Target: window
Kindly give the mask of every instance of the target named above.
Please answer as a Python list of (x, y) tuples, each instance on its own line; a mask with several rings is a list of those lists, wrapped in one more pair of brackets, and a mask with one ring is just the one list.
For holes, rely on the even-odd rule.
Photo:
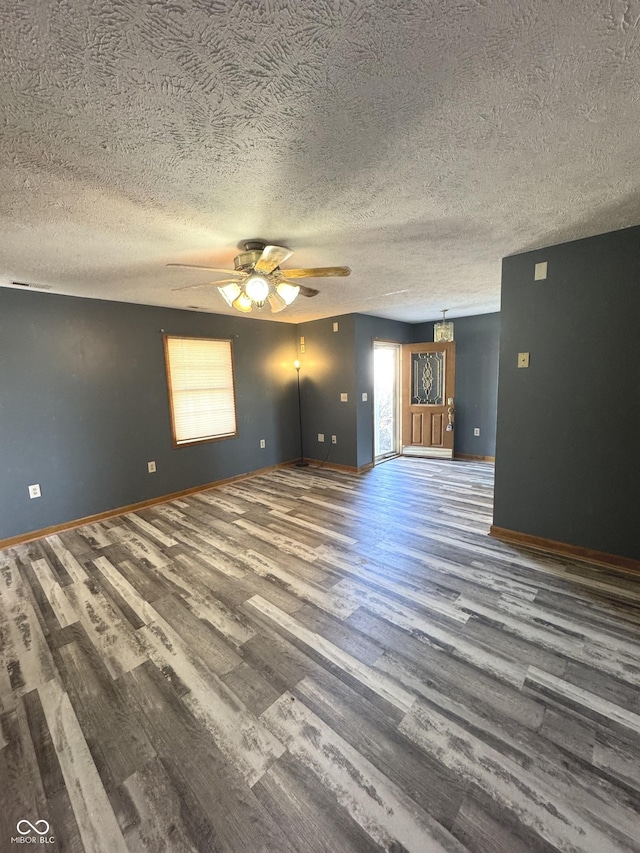
[(165, 335), (164, 339), (167, 376), (172, 422), (174, 446), (177, 446), (237, 436), (232, 351), (231, 341), (199, 338), (190, 338)]

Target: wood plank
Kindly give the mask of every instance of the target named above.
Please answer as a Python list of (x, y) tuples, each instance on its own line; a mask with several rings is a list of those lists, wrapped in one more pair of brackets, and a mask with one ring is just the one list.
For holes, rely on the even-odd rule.
[(429, 813), (446, 829), (450, 829), (461, 805), (467, 786), (441, 763), (416, 753), (415, 746), (399, 733), (395, 721), (391, 721), (379, 708), (329, 674), (323, 673), (319, 676), (303, 678), (291, 693), (361, 754), (366, 754), (369, 760), (388, 778), (407, 792), (417, 804), (428, 804)]
[(463, 847), (434, 819), (421, 809), (413, 800), (302, 703), (291, 694), (285, 693), (260, 717), (276, 736), (285, 742), (289, 751), (304, 767), (313, 772), (338, 801), (384, 850), (399, 844), (408, 853), (422, 853), (426, 851), (463, 851)]
[(307, 629), (294, 619), (258, 596), (254, 596), (247, 603), (283, 629), (287, 633), (297, 638), (328, 660), (346, 672), (399, 710), (407, 711), (414, 702), (415, 696), (395, 683), (391, 678), (362, 663), (319, 635)]
[(347, 809), (336, 801), (312, 772), (287, 754), (278, 760), (253, 788), (253, 792), (273, 817), (279, 826), (283, 828), (297, 853), (317, 853), (321, 850), (333, 853), (381, 853), (381, 848), (358, 824), (350, 815)]
[(0, 837), (5, 850), (11, 847), (10, 838), (18, 836), (17, 825), (20, 820), (33, 816), (32, 820), (49, 819), (48, 813), (40, 815), (38, 788), (41, 784), (39, 778), (30, 778), (24, 733), (21, 729), (18, 717), (18, 711), (15, 709), (0, 715), (0, 724), (5, 745), (0, 750), (0, 779), (2, 779), (2, 808), (0, 808)]
[(610, 825), (603, 828), (597, 815), (589, 814), (558, 796), (555, 790), (547, 788), (530, 773), (510, 758), (474, 738), (465, 729), (418, 702), (405, 717), (399, 727), (402, 732), (427, 753), (440, 758), (450, 769), (459, 773), (463, 779), (478, 785), (505, 811), (515, 813), (521, 823), (557, 849), (572, 849), (593, 853), (628, 851), (634, 841)]
[(37, 690), (34, 690), (24, 696), (24, 704), (39, 773), (47, 803), (46, 812), (38, 812), (49, 820), (51, 827), (51, 834), (55, 837), (57, 847), (62, 850), (82, 852), (84, 848), (62, 772)]
[(223, 853), (262, 853), (266, 850), (277, 850), (283, 853), (295, 853), (271, 817), (253, 794), (247, 790), (243, 778), (226, 759), (204, 729), (166, 685), (162, 677), (153, 665), (147, 663), (127, 674), (124, 680), (140, 708), (137, 718), (148, 731), (153, 746), (161, 760), (177, 796), (182, 802), (181, 813), (186, 816), (186, 823), (193, 838), (203, 840), (210, 845), (203, 848)]
[(136, 729), (131, 722), (131, 711), (117, 681), (113, 681), (95, 649), (83, 632), (78, 632), (77, 640), (62, 647), (60, 653), (65, 669), (67, 690), (72, 687), (77, 700), (75, 710), (84, 732), (93, 748), (99, 748), (109, 770), (109, 779), (101, 779), (106, 788), (115, 787), (154, 757), (154, 753), (144, 733)]
[(198, 651), (160, 616), (152, 625), (141, 629), (140, 633), (146, 643), (150, 657), (159, 669), (169, 666), (188, 690), (181, 699), (196, 719), (206, 728), (212, 740), (225, 755), (227, 759), (246, 780), (249, 786), (259, 779), (266, 769), (284, 750), (283, 745), (269, 733), (260, 722), (216, 674), (204, 664)]
[(82, 841), (85, 849), (101, 853), (128, 853), (120, 828), (95, 766), (85, 739), (68, 697), (57, 680), (53, 679), (38, 688), (48, 728), (51, 734)]

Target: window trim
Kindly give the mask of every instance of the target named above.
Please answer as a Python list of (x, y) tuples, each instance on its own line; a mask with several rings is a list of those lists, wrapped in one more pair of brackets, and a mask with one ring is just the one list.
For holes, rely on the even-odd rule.
[[(172, 443), (173, 448), (180, 448), (226, 440), (238, 437), (238, 422), (234, 351), (232, 338), (218, 338), (180, 334), (163, 333), (163, 341), (165, 364), (165, 376), (168, 396)], [(194, 439), (178, 441), (176, 435), (174, 400), (171, 372), (169, 350), (169, 339), (180, 339), (197, 341), (220, 342), (229, 344), (231, 367), (231, 379), (233, 394), (235, 428), (234, 432)]]

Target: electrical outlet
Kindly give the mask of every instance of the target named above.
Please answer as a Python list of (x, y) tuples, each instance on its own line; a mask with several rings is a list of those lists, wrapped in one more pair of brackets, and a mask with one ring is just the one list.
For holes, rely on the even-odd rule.
[(336, 443), (337, 445), (337, 437), (336, 435), (332, 435), (331, 438), (331, 443), (335, 445)]
[(155, 473), (156, 471), (156, 462), (154, 461), (149, 461), (148, 464), (148, 473)]
[(325, 437), (323, 433), (318, 433), (318, 442), (323, 442), (325, 441)]
[(368, 400), (368, 396), (367, 392), (362, 392), (362, 400), (363, 402), (367, 402)]
[(340, 401), (343, 402), (348, 402), (348, 393), (342, 392), (340, 395)]
[(32, 484), (34, 485), (29, 485), (28, 490), (30, 499), (39, 498), (41, 495), (40, 484)]
[(474, 436), (480, 436), (480, 429), (478, 428), (474, 428), (473, 432)]
[(261, 439), (260, 442), (260, 448), (263, 449), (266, 447), (266, 441), (265, 439)]

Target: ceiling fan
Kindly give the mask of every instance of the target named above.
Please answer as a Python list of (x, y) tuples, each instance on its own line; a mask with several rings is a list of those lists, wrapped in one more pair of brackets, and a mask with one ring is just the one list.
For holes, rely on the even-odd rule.
[(273, 313), (277, 313), (292, 303), (298, 295), (312, 297), (318, 294), (318, 290), (297, 283), (297, 279), (323, 277), (347, 277), (351, 271), (347, 266), (292, 269), (281, 269), (280, 265), (292, 256), (293, 252), (286, 247), (270, 245), (254, 240), (240, 243), (241, 253), (234, 257), (234, 270), (190, 264), (172, 263), (166, 265), (200, 269), (226, 274), (226, 278), (207, 283), (190, 285), (172, 290), (183, 290), (215, 285), (229, 306), (243, 313), (250, 313), (254, 306), (261, 309), (267, 302)]

